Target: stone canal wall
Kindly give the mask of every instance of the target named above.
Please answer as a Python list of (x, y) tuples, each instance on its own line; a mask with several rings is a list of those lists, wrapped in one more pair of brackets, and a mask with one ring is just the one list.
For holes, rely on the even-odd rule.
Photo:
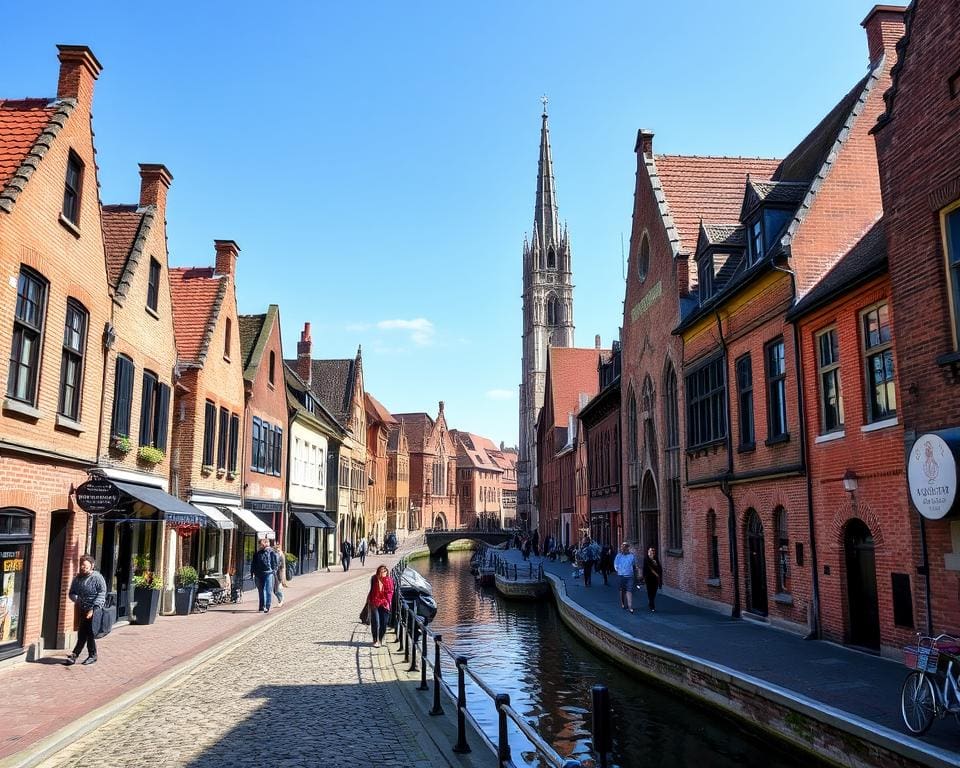
[[(920, 743), (901, 734), (727, 667), (636, 638), (584, 610), (567, 596), (563, 581), (548, 573), (544, 575), (549, 583), (561, 618), (578, 637), (599, 652), (647, 677), (718, 707), (781, 739), (838, 765), (854, 768), (941, 768), (960, 766), (960, 755)], [(899, 704), (899, 691), (890, 691), (890, 706)]]

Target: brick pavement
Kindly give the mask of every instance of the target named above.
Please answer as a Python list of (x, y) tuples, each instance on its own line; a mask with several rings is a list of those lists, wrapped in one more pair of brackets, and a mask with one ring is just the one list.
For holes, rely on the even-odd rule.
[(380, 562), (392, 563), (396, 558), (369, 557), (365, 569), (356, 560), (347, 574), (338, 565), (328, 573), (322, 572), (296, 577), (291, 581), (283, 608), (272, 610), (268, 618), (257, 612), (256, 594), (246, 593), (241, 604), (212, 607), (207, 613), (181, 617), (160, 617), (154, 625), (118, 627), (109, 637), (99, 643), (100, 661), (94, 666), (62, 666), (65, 651), (52, 651), (37, 663), (22, 663), (0, 668), (0, 683), (5, 691), (16, 691), (15, 695), (0, 697), (0, 722), (4, 723), (0, 741), (0, 761), (30, 748), (62, 728), (220, 643), (265, 621), (273, 620), (306, 599), (344, 582), (372, 572)]

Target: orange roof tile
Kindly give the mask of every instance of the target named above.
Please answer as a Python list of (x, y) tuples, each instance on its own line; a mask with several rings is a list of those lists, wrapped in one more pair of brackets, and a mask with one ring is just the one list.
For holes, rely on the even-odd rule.
[(555, 427), (566, 427), (569, 413), (578, 413), (580, 409), (579, 396), (583, 392), (592, 398), (599, 390), (598, 362), (601, 356), (606, 360), (611, 350), (591, 348), (553, 348), (548, 349), (549, 355), (550, 379)]
[(38, 99), (4, 100), (0, 99), (0, 191), (4, 188), (13, 176), (56, 111), (56, 107), (51, 105), (51, 99)]
[(122, 274), (144, 215), (136, 205), (103, 205), (102, 210), (102, 223), (107, 270), (111, 285), (116, 287)]
[(383, 405), (373, 396), (368, 392), (364, 392), (366, 410), (373, 414), (378, 420), (386, 425), (390, 425), (398, 423), (397, 421)]
[(222, 277), (214, 276), (214, 268), (172, 268), (169, 272), (175, 339), (179, 358), (184, 361), (201, 362), (205, 355), (209, 324), (225, 282)]

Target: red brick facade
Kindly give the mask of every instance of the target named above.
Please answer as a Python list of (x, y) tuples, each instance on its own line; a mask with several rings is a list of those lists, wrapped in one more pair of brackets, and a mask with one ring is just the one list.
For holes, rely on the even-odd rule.
[(436, 420), (425, 413), (393, 414), (394, 418), (402, 423), (407, 434), (409, 454), (409, 488), (411, 512), (419, 515), (424, 527), (456, 528), (463, 527), (465, 523), (460, 517), (456, 481), (456, 448), (448, 429), (444, 409), (444, 402), (440, 401)]

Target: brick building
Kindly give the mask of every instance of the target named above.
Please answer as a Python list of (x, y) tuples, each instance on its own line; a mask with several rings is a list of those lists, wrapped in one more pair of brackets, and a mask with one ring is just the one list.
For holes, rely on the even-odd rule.
[(103, 333), (111, 313), (104, 256), (91, 111), (95, 83), (102, 67), (88, 47), (59, 46), (60, 72), (55, 98), (0, 100), (0, 260), (6, 288), (0, 295), (0, 346), (5, 357), (0, 372), (3, 399), (0, 414), (0, 597), (0, 658), (20, 654), (30, 646), (65, 647), (73, 636), (73, 611), (66, 594), (78, 557), (88, 545), (88, 516), (77, 507), (71, 495), (74, 488), (85, 481), (100, 452), (100, 401), (103, 384)]
[(464, 526), (486, 530), (497, 529), (502, 526), (502, 481), (504, 470), (494, 456), (498, 452), (492, 441), (480, 436), (457, 430), (450, 430), (457, 452), (457, 492), (459, 499), (460, 517)]
[[(816, 583), (818, 576), (811, 567), (810, 513), (796, 339), (784, 316), (796, 298), (804, 296), (877, 221), (882, 214), (876, 160), (869, 132), (883, 106), (882, 94), (888, 84), (895, 37), (884, 31), (897, 12), (882, 10), (868, 15), (869, 72), (768, 175), (750, 174), (740, 189), (725, 190), (724, 198), (735, 210), (702, 211), (694, 251), (698, 302), (675, 330), (682, 337), (686, 442), (686, 504), (692, 544), (675, 567), (694, 570), (694, 591), (702, 598), (731, 605), (735, 616), (742, 609), (795, 630), (817, 625)], [(867, 417), (871, 431), (896, 427), (895, 401), (885, 399), (885, 382), (879, 382)], [(881, 327), (888, 319), (879, 306), (870, 321)], [(722, 527), (726, 528), (726, 561), (721, 560)]]
[(517, 471), (518, 451), (514, 448), (506, 448), (501, 441), (500, 449), (491, 454), (493, 459), (503, 471), (500, 483), (501, 487), (502, 511), (502, 528), (513, 528), (518, 526), (517, 505), (518, 482)]
[(409, 448), (405, 429), (402, 419), (394, 421), (389, 430), (387, 450), (388, 463), (387, 470), (387, 486), (385, 503), (387, 518), (387, 531), (396, 533), (399, 543), (404, 540), (408, 532), (420, 530), (424, 527), (418, 511), (416, 515), (410, 501), (410, 465)]
[(599, 337), (595, 348), (552, 348), (548, 350), (544, 404), (537, 422), (537, 468), (536, 505), (539, 511), (541, 541), (548, 535), (553, 535), (562, 546), (578, 542), (589, 529), (588, 493), (585, 482), (586, 464), (586, 449), (578, 443), (583, 443), (578, 414), (582, 407), (598, 393), (598, 366), (609, 357), (610, 351), (599, 349)]
[(453, 528), (464, 527), (465, 522), (460, 518), (456, 484), (456, 449), (448, 429), (444, 409), (444, 402), (440, 401), (436, 419), (423, 412), (392, 414), (403, 424), (407, 439), (410, 471), (409, 488), (411, 517), (417, 515), (424, 527), (443, 528)]
[[(932, 634), (960, 630), (960, 526), (954, 510), (955, 484), (947, 476), (956, 465), (957, 450), (953, 430), (960, 424), (960, 398), (958, 392), (960, 349), (960, 297), (957, 265), (960, 261), (960, 136), (957, 112), (960, 83), (960, 19), (955, 0), (919, 0), (910, 6), (884, 114), (874, 129), (885, 212), (885, 228), (897, 335), (896, 366), (900, 390), (898, 417), (904, 430), (908, 488), (913, 502), (911, 554), (904, 570), (915, 572), (918, 628)], [(889, 484), (903, 482), (894, 476)]]
[(388, 452), (389, 430), (396, 422), (388, 410), (369, 393), (364, 393), (367, 425), (367, 468), (366, 475), (373, 483), (368, 485), (365, 509), (367, 537), (373, 536), (381, 546), (387, 532), (397, 530), (389, 527), (387, 517), (387, 479), (389, 459)]

